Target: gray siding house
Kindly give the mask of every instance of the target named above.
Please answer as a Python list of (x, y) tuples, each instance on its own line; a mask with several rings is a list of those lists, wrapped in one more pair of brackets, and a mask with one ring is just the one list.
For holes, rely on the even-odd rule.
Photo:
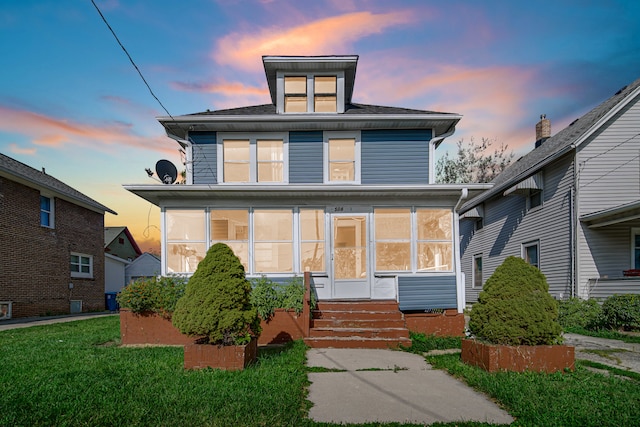
[(465, 203), (461, 209), (461, 250), (467, 302), (475, 302), (484, 282), (507, 256), (520, 256), (538, 267), (546, 275), (552, 296), (562, 300), (572, 296), (583, 298), (603, 298), (616, 293), (640, 293), (640, 278), (633, 277), (640, 266), (640, 79), (617, 92), (610, 98), (550, 138), (550, 122), (543, 116), (536, 127), (536, 148), (509, 167), (493, 181), (494, 188)]
[(434, 152), (443, 139), (452, 135), (461, 116), (457, 114), (352, 103), (358, 56), (264, 56), (263, 63), (271, 98), (270, 104), (159, 118), (169, 137), (177, 141), (186, 153), (186, 185), (125, 185), (125, 188), (161, 208), (162, 250), (162, 274), (192, 274), (210, 246), (219, 241), (228, 244), (240, 258), (249, 277), (266, 276), (278, 282), (310, 272), (318, 300), (397, 300), (402, 311), (453, 309), (461, 313), (464, 307), (464, 290), (459, 260), (460, 252), (457, 208), (466, 200), (490, 188), (491, 184), (445, 185), (434, 183)]

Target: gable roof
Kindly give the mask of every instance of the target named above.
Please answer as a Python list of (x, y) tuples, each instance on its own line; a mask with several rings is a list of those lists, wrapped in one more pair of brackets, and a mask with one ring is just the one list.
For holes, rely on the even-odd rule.
[(166, 116), (156, 118), (165, 128), (168, 134), (184, 140), (190, 130), (203, 131), (276, 131), (285, 125), (289, 131), (339, 129), (378, 129), (382, 127), (399, 128), (416, 128), (433, 127), (435, 137), (452, 132), (462, 116), (456, 113), (439, 112), (406, 108), (352, 103), (345, 105), (345, 113), (311, 114), (277, 114), (275, 105), (268, 104), (201, 112), (174, 117)]
[(511, 165), (491, 181), (494, 185), (492, 189), (478, 196), (464, 204), (461, 209), (461, 213), (468, 211), (476, 205), (498, 194), (502, 194), (505, 190), (532, 175), (551, 162), (576, 148), (607, 122), (606, 121), (640, 94), (640, 78), (617, 92), (611, 97), (545, 141), (541, 145), (530, 152)]
[(40, 190), (46, 190), (51, 192), (60, 198), (86, 208), (103, 214), (107, 212), (117, 215), (117, 213), (59, 180), (50, 175), (46, 174), (45, 170), (39, 171), (25, 164), (5, 155), (0, 152), (0, 175), (24, 185)]
[(142, 254), (142, 252), (136, 242), (132, 235), (126, 226), (115, 226), (113, 227), (105, 227), (104, 230), (105, 241), (104, 246), (106, 248), (123, 232), (127, 238), (138, 256)]

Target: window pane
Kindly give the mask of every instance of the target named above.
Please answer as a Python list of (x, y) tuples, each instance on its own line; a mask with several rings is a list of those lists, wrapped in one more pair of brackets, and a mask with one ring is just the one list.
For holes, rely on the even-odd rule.
[(314, 112), (337, 112), (337, 100), (336, 96), (316, 96), (314, 100)]
[(250, 182), (250, 167), (249, 163), (224, 163), (224, 182)]
[(281, 241), (285, 240), (292, 241), (292, 210), (256, 210), (254, 213), (254, 235), (256, 241)]
[(452, 243), (436, 242), (438, 243), (418, 243), (418, 270), (435, 271), (452, 271)]
[(47, 212), (41, 212), (40, 215), (40, 224), (44, 226), (50, 226), (50, 214)]
[(264, 163), (260, 162), (262, 163), (258, 163), (258, 175), (257, 173), (258, 182), (284, 182), (283, 173), (283, 162), (270, 162)]
[(240, 260), (245, 270), (248, 271), (248, 242), (225, 242), (232, 250), (234, 253)]
[(169, 243), (167, 246), (167, 267), (169, 273), (195, 272), (198, 264), (204, 257), (206, 254), (205, 243)]
[(300, 209), (300, 220), (301, 240), (324, 240), (324, 211), (319, 209)]
[(353, 162), (330, 162), (330, 181), (355, 181), (355, 166)]
[(205, 241), (205, 212), (197, 210), (166, 210), (166, 217), (167, 239), (172, 240), (194, 240)]
[(307, 80), (306, 76), (285, 76), (284, 80), (285, 88), (285, 94), (303, 94), (303, 95), (307, 93)]
[(375, 229), (375, 240), (382, 240), (387, 239), (390, 240), (409, 240), (411, 237), (411, 218), (410, 209), (375, 209), (374, 213)]
[(49, 212), (50, 210), (51, 202), (50, 198), (44, 196), (40, 196), (40, 206), (41, 210)]
[(482, 287), (482, 257), (475, 257), (474, 260), (473, 281), (474, 280), (473, 286), (477, 288)]
[(303, 242), (301, 245), (301, 270), (306, 271), (321, 272), (326, 270), (325, 263), (325, 259), (324, 242)]
[(294, 97), (286, 96), (285, 99), (285, 112), (307, 112), (307, 96), (298, 96)]
[(530, 264), (534, 266), (538, 267), (538, 246), (536, 245), (533, 245), (525, 247), (525, 251), (526, 261)]
[(352, 138), (348, 139), (329, 139), (329, 160), (333, 162), (334, 161), (355, 161), (355, 139)]
[(249, 140), (224, 140), (223, 143), (223, 154), (225, 162), (230, 161), (241, 161), (250, 162), (250, 145)]
[(280, 243), (267, 242), (263, 243), (255, 243), (254, 249), (255, 265), (255, 272), (258, 273), (281, 272), (289, 272), (293, 271), (293, 246), (292, 242)]
[(336, 94), (336, 76), (314, 76), (314, 92), (317, 94)]
[(452, 214), (451, 210), (443, 209), (417, 209), (418, 235), (418, 240), (448, 240), (452, 238)]
[(257, 140), (257, 157), (258, 161), (283, 161), (283, 140)]
[(211, 239), (215, 242), (231, 240), (248, 240), (248, 210), (211, 210)]
[(392, 242), (376, 242), (376, 271), (406, 271), (411, 270), (411, 247), (410, 242), (400, 242), (396, 243)]
[(356, 247), (352, 248), (334, 248), (335, 257), (334, 255), (335, 262), (334, 265), (335, 271), (333, 276), (337, 279), (357, 279), (366, 278), (366, 248), (360, 247)]

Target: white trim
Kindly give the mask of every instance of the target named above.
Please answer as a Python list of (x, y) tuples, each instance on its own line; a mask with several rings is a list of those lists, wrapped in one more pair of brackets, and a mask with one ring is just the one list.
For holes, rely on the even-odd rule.
[[(329, 184), (333, 186), (338, 185), (342, 185), (361, 184), (361, 131), (323, 131), (323, 184)], [(354, 181), (331, 181), (329, 171), (329, 139), (348, 139), (352, 137), (355, 141), (354, 166)]]
[[(216, 157), (217, 179), (218, 185), (228, 186), (229, 185), (258, 185), (263, 186), (288, 184), (289, 180), (289, 132), (258, 132), (254, 133), (250, 132), (216, 132)], [(282, 140), (283, 144), (283, 182), (257, 182), (257, 140)], [(250, 182), (245, 183), (233, 182), (225, 182), (224, 173), (224, 154), (223, 143), (225, 139), (228, 140), (248, 140), (250, 153), (249, 165), (250, 169)]]
[[(93, 278), (94, 264), (94, 256), (86, 253), (70, 252), (69, 259), (70, 276), (73, 278), (82, 278), (91, 279)], [(81, 268), (84, 264), (82, 262), (83, 258), (89, 260), (89, 273), (85, 273), (80, 271), (78, 272), (71, 271), (71, 256), (75, 256), (79, 257), (79, 261), (78, 266)]]
[[(54, 229), (55, 227), (55, 199), (54, 195), (49, 192), (45, 191), (41, 191), (40, 194), (39, 203), (38, 208), (39, 206), (40, 222), (40, 226), (47, 228)], [(44, 211), (49, 214), (49, 224), (47, 225), (43, 224), (41, 218), (43, 211), (41, 205), (41, 199), (43, 197), (48, 199), (50, 203), (49, 211)]]

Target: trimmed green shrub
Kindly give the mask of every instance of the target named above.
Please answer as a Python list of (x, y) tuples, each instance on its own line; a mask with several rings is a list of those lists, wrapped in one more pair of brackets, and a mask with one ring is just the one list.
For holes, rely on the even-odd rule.
[(172, 320), (174, 325), (184, 334), (203, 337), (202, 341), (212, 344), (227, 345), (239, 345), (246, 344), (253, 338), (260, 335), (260, 319), (256, 310), (250, 303), (251, 286), (245, 275), (244, 268), (238, 258), (226, 244), (216, 243), (208, 251), (205, 257), (199, 264), (195, 272), (188, 282), (184, 296), (178, 301)]
[(187, 281), (186, 277), (178, 276), (163, 276), (161, 277), (145, 278), (137, 279), (125, 287), (117, 296), (117, 301), (121, 308), (130, 309), (133, 313), (154, 312), (167, 319), (171, 318), (177, 302), (181, 298), (184, 293)]
[(602, 311), (601, 305), (594, 299), (583, 300), (583, 299), (573, 297), (559, 302), (559, 322), (563, 328), (581, 328), (593, 330), (599, 329), (601, 321)]
[(547, 345), (560, 343), (562, 330), (558, 320), (558, 305), (548, 292), (548, 284), (545, 277), (539, 270), (522, 259), (511, 256), (506, 259), (486, 282), (477, 302), (473, 306), (470, 315), (469, 328), (471, 333), (478, 338), (495, 344), (514, 345)]
[(640, 295), (634, 294), (625, 294), (623, 295), (614, 295), (606, 299), (602, 305), (602, 315), (605, 326), (611, 329), (636, 330), (640, 330)]
[[(305, 291), (303, 277), (295, 277), (288, 279), (286, 283), (282, 284), (273, 281), (265, 276), (261, 277), (250, 280), (252, 286), (251, 299), (251, 303), (257, 310), (261, 318), (266, 321), (270, 320), (276, 309), (294, 310), (299, 315), (303, 311)], [(311, 296), (311, 308), (315, 308), (316, 300), (315, 295), (312, 291)]]

